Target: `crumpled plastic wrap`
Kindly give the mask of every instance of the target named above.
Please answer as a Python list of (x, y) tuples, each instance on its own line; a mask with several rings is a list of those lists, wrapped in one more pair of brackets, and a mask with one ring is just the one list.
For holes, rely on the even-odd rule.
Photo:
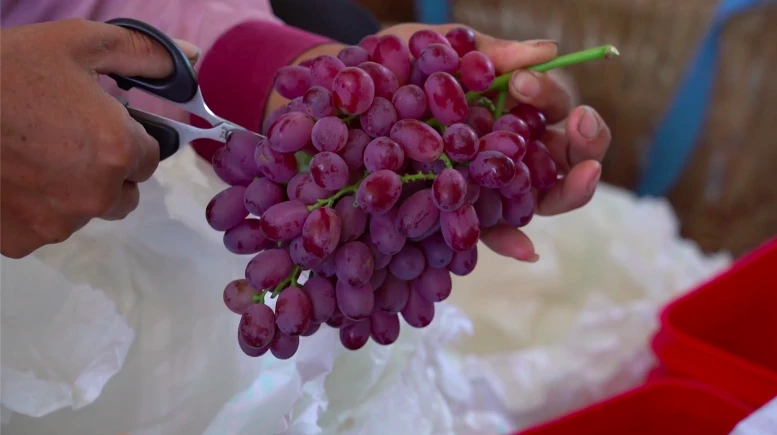
[(141, 206), (128, 220), (110, 223), (95, 221), (64, 244), (48, 247), (23, 260), (2, 259), (2, 430), (12, 435), (112, 435), (123, 433), (135, 435), (394, 434), (504, 434), (640, 383), (652, 361), (647, 346), (660, 304), (724, 267), (731, 260), (725, 256), (704, 257), (692, 244), (677, 239), (677, 221), (664, 201), (641, 200), (612, 187), (602, 186), (590, 206), (556, 218), (538, 218), (527, 228), (542, 258), (535, 265), (523, 265), (481, 249), (478, 269), (470, 276), (456, 280), (451, 301), (439, 305), (434, 323), (422, 331), (404, 326), (399, 342), (389, 348), (370, 344), (360, 352), (342, 351), (336, 331), (327, 328), (302, 340), (300, 351), (291, 361), (245, 358), (235, 344), (237, 317), (224, 308), (220, 293), (227, 281), (241, 276), (248, 258), (231, 255), (221, 246), (221, 237), (205, 224), (203, 206), (223, 186), (188, 148), (162, 166), (151, 182), (144, 185)]
[(768, 435), (777, 434), (777, 397), (776, 397), (755, 411), (744, 420), (739, 423), (729, 435)]

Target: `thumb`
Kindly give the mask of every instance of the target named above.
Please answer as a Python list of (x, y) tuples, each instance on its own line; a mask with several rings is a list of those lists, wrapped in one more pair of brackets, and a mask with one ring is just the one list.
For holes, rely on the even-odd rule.
[[(104, 30), (100, 33), (99, 44), (99, 53), (95, 60), (94, 67), (95, 71), (100, 74), (115, 74), (125, 76), (139, 76), (149, 78), (164, 78), (173, 72), (173, 65), (171, 57), (164, 47), (144, 34), (114, 25), (104, 24)], [(193, 64), (199, 56), (199, 49), (188, 41), (177, 40), (175, 41)]]

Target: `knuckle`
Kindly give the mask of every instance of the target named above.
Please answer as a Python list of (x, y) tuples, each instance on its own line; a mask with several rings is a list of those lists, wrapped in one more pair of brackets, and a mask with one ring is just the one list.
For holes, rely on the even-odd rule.
[(88, 217), (99, 217), (104, 215), (112, 209), (116, 201), (115, 197), (108, 188), (101, 188), (96, 190), (91, 194), (85, 197), (82, 206), (81, 212)]

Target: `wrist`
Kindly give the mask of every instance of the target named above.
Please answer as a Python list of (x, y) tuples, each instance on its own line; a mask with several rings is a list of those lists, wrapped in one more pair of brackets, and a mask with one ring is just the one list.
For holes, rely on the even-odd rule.
[[(329, 55), (337, 58), (338, 53), (346, 46), (339, 43), (324, 43), (315, 46), (304, 52), (292, 61), (289, 65), (297, 65), (307, 60), (313, 59), (322, 55)], [(276, 109), (287, 103), (290, 101), (282, 96), (273, 88), (267, 102), (264, 113), (266, 118), (268, 116)]]

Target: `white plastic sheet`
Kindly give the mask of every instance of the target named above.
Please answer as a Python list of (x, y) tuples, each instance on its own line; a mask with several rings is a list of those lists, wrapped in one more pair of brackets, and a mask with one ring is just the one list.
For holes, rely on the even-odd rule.
[(744, 420), (737, 425), (730, 435), (770, 435), (777, 434), (777, 397), (776, 397), (751, 414)]
[(290, 361), (245, 358), (235, 345), (237, 318), (223, 307), (221, 292), (225, 283), (240, 276), (248, 259), (228, 254), (221, 245), (220, 235), (206, 227), (203, 206), (223, 186), (189, 149), (162, 166), (152, 182), (144, 185), (142, 205), (128, 220), (118, 223), (94, 222), (63, 245), (48, 247), (30, 258), (17, 261), (2, 259), (2, 377), (3, 433), (45, 435), (294, 434), (500, 434), (561, 413), (639, 382), (651, 362), (646, 345), (661, 303), (726, 265), (726, 256), (704, 257), (691, 244), (678, 240), (675, 220), (665, 202), (641, 201), (604, 185), (589, 206), (575, 213), (551, 219), (536, 219), (528, 230), (543, 258), (535, 265), (521, 265), (481, 250), (480, 263), (474, 275), (456, 281), (452, 302), (440, 305), (433, 325), (421, 331), (404, 326), (400, 341), (390, 348), (371, 345), (359, 352), (341, 351), (336, 332), (326, 328), (313, 337), (304, 338), (298, 355)]

